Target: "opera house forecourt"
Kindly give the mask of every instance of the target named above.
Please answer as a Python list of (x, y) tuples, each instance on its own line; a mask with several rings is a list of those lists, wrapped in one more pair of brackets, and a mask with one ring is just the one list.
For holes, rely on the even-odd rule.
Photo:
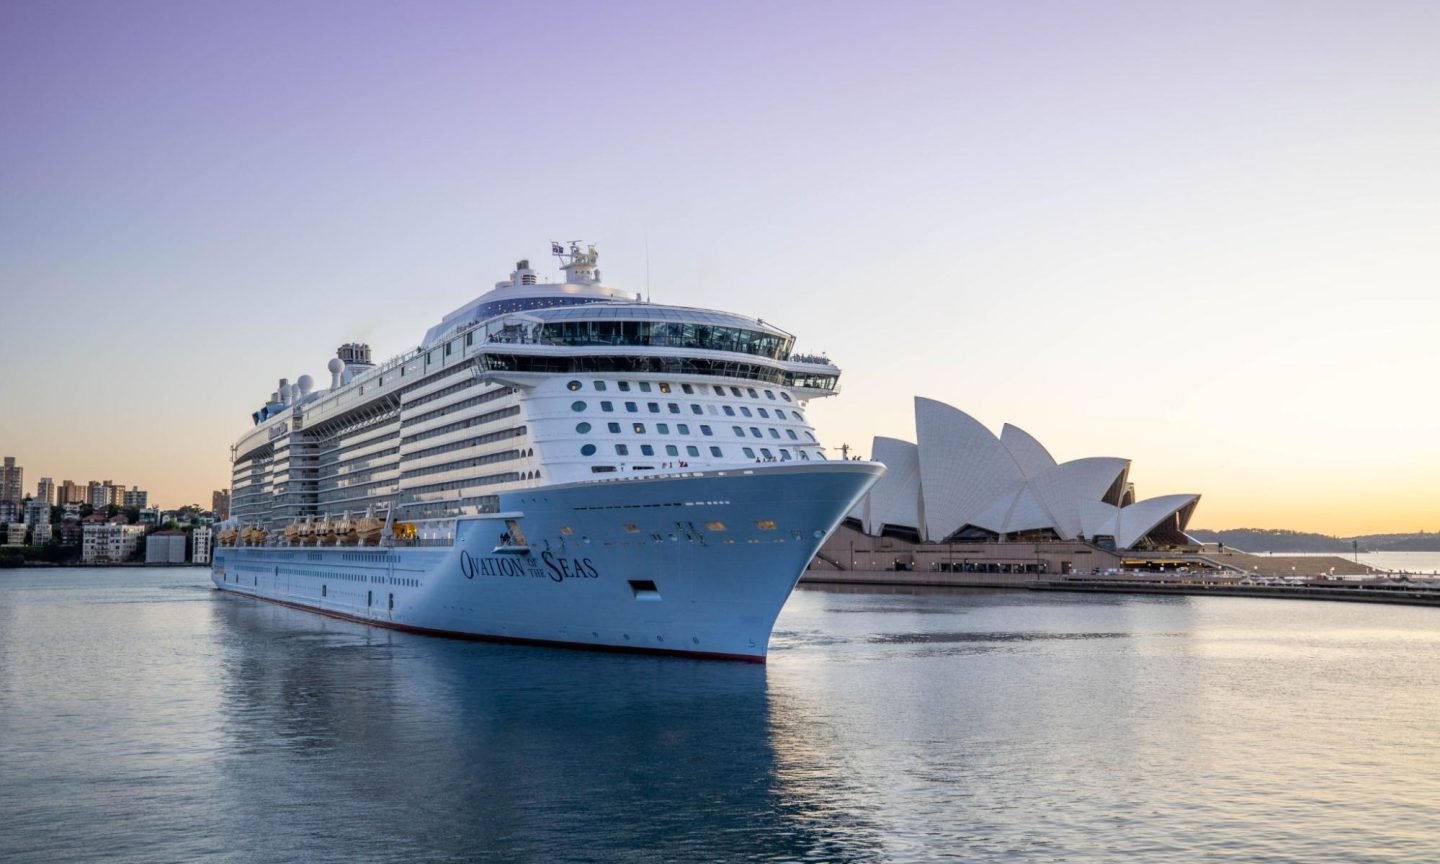
[(1058, 463), (1038, 440), (1015, 425), (1005, 424), (999, 436), (962, 411), (936, 400), (915, 398), (916, 442), (876, 436), (870, 457), (888, 467), (884, 475), (850, 513), (844, 525), (829, 539), (812, 565), (812, 578), (840, 571), (895, 571), (1018, 574), (1087, 572), (1122, 567), (1205, 566), (1199, 544), (1184, 532), (1201, 497), (1196, 493), (1172, 494), (1137, 501), (1127, 458), (1093, 457)]

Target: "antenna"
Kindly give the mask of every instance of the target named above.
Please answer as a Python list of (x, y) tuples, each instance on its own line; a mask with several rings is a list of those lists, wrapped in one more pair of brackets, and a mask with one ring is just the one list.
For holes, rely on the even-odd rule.
[(648, 231), (645, 236), (645, 250), (646, 272), (646, 303), (650, 304), (650, 249), (648, 241)]

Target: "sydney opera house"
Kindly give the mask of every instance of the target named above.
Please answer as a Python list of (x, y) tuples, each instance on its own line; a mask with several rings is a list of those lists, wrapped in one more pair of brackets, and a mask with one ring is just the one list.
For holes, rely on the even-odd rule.
[[(1128, 459), (1109, 457), (1084, 458), (1058, 463), (1040, 442), (1018, 427), (1006, 424), (998, 436), (964, 412), (936, 400), (915, 398), (916, 442), (877, 436), (870, 457), (887, 465), (887, 472), (850, 514), (846, 534), (852, 549), (857, 536), (895, 540), (915, 552), (933, 544), (1031, 544), (1042, 550), (1059, 543), (1080, 551), (1119, 551), (1179, 549), (1196, 545), (1185, 531), (1200, 498), (1197, 494), (1171, 494), (1137, 501)], [(832, 558), (847, 538), (838, 535), (828, 549)]]

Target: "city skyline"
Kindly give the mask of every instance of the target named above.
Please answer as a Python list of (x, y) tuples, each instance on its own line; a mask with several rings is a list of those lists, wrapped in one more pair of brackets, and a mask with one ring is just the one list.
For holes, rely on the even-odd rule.
[(11, 3), (0, 31), (0, 103), (10, 123), (0, 142), (0, 283), (7, 299), (0, 359), (8, 370), (0, 445), (32, 478), (142, 477), (153, 499), (182, 506), (229, 486), (229, 447), (280, 377), (317, 379), (342, 342), (368, 341), (378, 360), (409, 350), (440, 316), (487, 289), (523, 257), (555, 276), (544, 255), (552, 239), (596, 242), (607, 283), (677, 304), (724, 308), (761, 317), (797, 334), (801, 351), (827, 351), (843, 369), (841, 395), (813, 402), (809, 415), (833, 452), (883, 436), (913, 439), (913, 396), (951, 403), (994, 429), (1009, 419), (1053, 447), (1056, 459), (1122, 454), (1145, 467), (1138, 494), (1201, 493), (1195, 528), (1270, 527), (1344, 535), (1440, 529), (1429, 330), (1437, 317), (1440, 119), (1440, 9), (1426, 4), (1211, 4), (1197, 9), (1129, 3), (1012, 7), (949, 4), (679, 7), (561, 5), (531, 10), (438, 3), (415, 9), (250, 4), (244, 7)]

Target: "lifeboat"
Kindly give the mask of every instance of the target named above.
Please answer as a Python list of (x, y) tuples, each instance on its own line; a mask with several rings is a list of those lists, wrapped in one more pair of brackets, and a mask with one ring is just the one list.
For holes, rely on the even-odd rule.
[(223, 546), (233, 546), (237, 544), (238, 533), (234, 528), (227, 528), (220, 531), (217, 536), (219, 544)]
[(315, 539), (315, 526), (311, 517), (307, 516), (305, 521), (297, 526), (297, 533), (300, 545), (309, 545), (313, 543)]
[(253, 527), (245, 530), (242, 534), (242, 540), (248, 545), (257, 546), (263, 544), (268, 534), (267, 530), (257, 527)]
[(351, 520), (347, 512), (342, 518), (334, 523), (335, 541), (337, 545), (350, 545), (356, 543), (356, 538), (354, 520)]
[(320, 522), (315, 525), (315, 536), (317, 545), (325, 545), (331, 542), (335, 537), (335, 533), (336, 524), (327, 518), (326, 520)]
[(293, 522), (284, 528), (283, 534), (287, 545), (297, 545), (299, 540), (301, 527), (299, 523)]
[(378, 545), (383, 531), (383, 523), (370, 513), (363, 517), (353, 522), (354, 535), (361, 545), (372, 546)]

